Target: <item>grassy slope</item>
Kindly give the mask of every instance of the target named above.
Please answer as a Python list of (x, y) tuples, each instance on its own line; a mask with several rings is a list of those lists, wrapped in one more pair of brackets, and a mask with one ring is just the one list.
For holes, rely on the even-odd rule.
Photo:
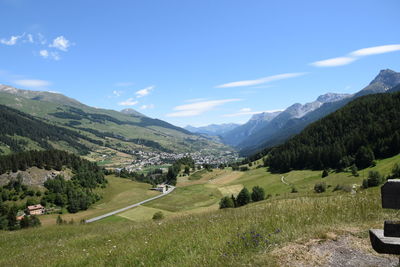
[[(62, 215), (62, 219), (68, 220), (72, 219), (76, 222), (78, 222), (82, 219), (87, 219), (104, 214), (117, 209), (122, 208), (159, 194), (158, 192), (149, 190), (151, 185), (143, 183), (134, 182), (129, 180), (112, 176), (108, 176), (107, 179), (109, 183), (108, 187), (100, 192), (103, 198), (89, 209), (75, 214), (68, 214)], [(58, 215), (55, 214), (51, 215), (40, 216), (43, 226), (55, 224), (56, 218)]]
[[(267, 173), (264, 168), (254, 169), (244, 173), (227, 170), (217, 170), (205, 173), (197, 181), (181, 177), (177, 190), (169, 196), (146, 205), (89, 225), (52, 226), (13, 232), (4, 232), (0, 234), (0, 250), (5, 257), (0, 257), (0, 265), (21, 265), (35, 256), (35, 265), (63, 265), (67, 263), (74, 266), (99, 265), (161, 265), (165, 266), (224, 265), (275, 265), (273, 249), (289, 242), (324, 236), (329, 231), (340, 233), (351, 228), (353, 232), (367, 239), (367, 229), (374, 227), (381, 227), (384, 220), (399, 217), (394, 212), (381, 209), (379, 187), (359, 191), (354, 195), (341, 192), (311, 193), (315, 183), (322, 180), (334, 185), (337, 183), (346, 184), (360, 183), (364, 174), (371, 170), (378, 170), (384, 174), (388, 174), (395, 163), (400, 161), (400, 155), (378, 162), (378, 166), (362, 171), (359, 178), (351, 177), (346, 173), (331, 174), (325, 179), (320, 178), (321, 171), (297, 171), (285, 174), (286, 180), (294, 184), (301, 191), (296, 194), (289, 194), (290, 187), (280, 182), (280, 175)], [(220, 189), (240, 185), (250, 187), (256, 184), (261, 185), (274, 196), (267, 200), (236, 209), (218, 210), (217, 204), (222, 193)], [(130, 181), (112, 177), (110, 181), (115, 188), (99, 205), (109, 206), (114, 203), (122, 204), (128, 195), (127, 185), (132, 184), (132, 190), (139, 190), (141, 195), (149, 190), (138, 189), (137, 184)], [(159, 223), (149, 220), (154, 213), (161, 209), (168, 217)], [(124, 191), (121, 198), (114, 199), (119, 190)], [(279, 228), (280, 233), (270, 234)], [(32, 249), (24, 249), (28, 243)]]
[[(0, 266), (21, 266), (28, 262), (33, 265), (108, 266), (122, 265), (173, 266), (234, 266), (246, 264), (253, 264), (259, 266), (274, 265), (274, 259), (270, 252), (276, 247), (290, 241), (320, 236), (329, 231), (336, 231), (350, 227), (355, 228), (363, 233), (370, 227), (380, 225), (385, 218), (392, 218), (396, 215), (383, 211), (380, 207), (378, 190), (367, 190), (353, 196), (348, 194), (315, 198), (309, 197), (286, 200), (269, 200), (236, 209), (223, 210), (174, 218), (168, 218), (160, 222), (151, 222), (137, 223), (111, 218), (109, 222), (101, 222), (87, 225), (59, 226), (0, 233), (0, 250), (5, 257), (0, 257)], [(272, 234), (278, 229), (280, 233)]]

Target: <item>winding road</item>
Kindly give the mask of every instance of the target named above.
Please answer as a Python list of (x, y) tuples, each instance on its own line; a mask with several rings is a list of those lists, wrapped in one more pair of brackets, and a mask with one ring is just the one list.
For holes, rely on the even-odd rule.
[(151, 198), (147, 199), (135, 204), (128, 206), (124, 208), (113, 211), (100, 216), (95, 217), (84, 221), (86, 222), (84, 223), (89, 223), (97, 221), (116, 214), (124, 211), (138, 206), (151, 201), (165, 196), (171, 193), (175, 188), (174, 186), (168, 185), (169, 189), (164, 193)]

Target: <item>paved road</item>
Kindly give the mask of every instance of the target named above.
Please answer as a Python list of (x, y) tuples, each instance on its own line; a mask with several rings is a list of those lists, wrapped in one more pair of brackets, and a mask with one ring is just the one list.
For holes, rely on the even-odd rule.
[(86, 220), (85, 223), (89, 223), (97, 221), (102, 219), (116, 214), (124, 211), (151, 201), (162, 197), (167, 195), (171, 193), (175, 188), (174, 186), (168, 185), (169, 188), (167, 192), (166, 190), (166, 193), (150, 198), (140, 202), (126, 207), (121, 209), (116, 210), (94, 218)]

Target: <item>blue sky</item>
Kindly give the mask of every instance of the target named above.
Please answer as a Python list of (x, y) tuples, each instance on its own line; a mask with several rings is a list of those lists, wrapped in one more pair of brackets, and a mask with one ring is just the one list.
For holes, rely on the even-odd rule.
[(119, 110), (126, 108), (133, 108), (151, 117), (159, 118), (180, 126), (230, 122), (244, 123), (256, 112), (283, 109), (296, 102), (303, 103), (315, 100), (318, 96), (327, 92), (354, 93), (368, 84), (380, 70), (389, 68), (400, 72), (400, 18), (398, 14), (400, 4), (399, 0), (353, 1), (291, 1), (285, 0), (273, 1), (203, 0), (94, 1), (90, 0), (49, 1), (0, 0), (0, 83), (23, 89), (57, 91), (91, 106)]

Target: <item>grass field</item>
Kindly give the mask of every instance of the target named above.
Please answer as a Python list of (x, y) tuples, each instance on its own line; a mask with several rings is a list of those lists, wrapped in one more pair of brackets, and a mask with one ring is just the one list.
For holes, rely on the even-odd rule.
[[(113, 176), (108, 176), (107, 179), (109, 183), (106, 189), (104, 189), (99, 192), (103, 197), (100, 201), (95, 203), (92, 207), (85, 211), (83, 211), (73, 214), (66, 214), (62, 215), (63, 219), (68, 221), (72, 219), (76, 222), (78, 222), (82, 219), (87, 219), (104, 214), (108, 212), (122, 208), (159, 194), (158, 192), (149, 190), (152, 186), (148, 184), (135, 182), (127, 179), (120, 178)], [(40, 217), (43, 225), (48, 225), (55, 224), (56, 218), (59, 215), (54, 214), (50, 215), (45, 215)]]
[(160, 222), (132, 222), (111, 217), (106, 221), (85, 225), (76, 225), (54, 226), (10, 232), (1, 232), (0, 237), (0, 250), (4, 256), (0, 257), (0, 266), (24, 266), (28, 261), (31, 266), (135, 266), (139, 265), (154, 266), (240, 266), (244, 265), (273, 266), (277, 265), (272, 251), (288, 242), (324, 236), (328, 232), (342, 233), (351, 228), (353, 233), (366, 238), (367, 228), (381, 226), (384, 219), (396, 217), (395, 213), (381, 209), (378, 190), (368, 189), (353, 195), (348, 194), (313, 197), (307, 197), (285, 200), (274, 199), (248, 205), (242, 208), (212, 211), (178, 217), (168, 217)]

